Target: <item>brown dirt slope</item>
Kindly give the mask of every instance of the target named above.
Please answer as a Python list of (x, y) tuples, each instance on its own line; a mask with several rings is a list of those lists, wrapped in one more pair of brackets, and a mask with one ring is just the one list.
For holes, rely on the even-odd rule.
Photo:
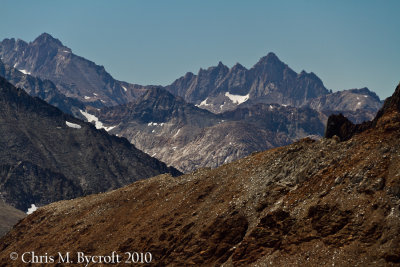
[[(400, 261), (400, 112), (396, 104), (385, 109), (373, 126), (341, 143), (338, 137), (317, 141), (305, 139), (288, 146), (254, 154), (248, 157), (212, 170), (204, 169), (178, 178), (162, 175), (107, 193), (56, 203), (43, 207), (16, 225), (12, 231), (0, 240), (0, 261), (5, 266), (21, 266), (21, 261), (12, 261), (8, 258), (11, 252), (33, 251), (38, 255), (54, 255), (58, 252), (70, 252), (74, 261), (78, 260), (74, 252), (81, 251), (89, 255), (109, 255), (114, 250), (122, 255), (127, 251), (151, 252), (153, 256), (152, 265), (159, 266), (399, 266)], [(400, 94), (400, 85), (396, 91)]]

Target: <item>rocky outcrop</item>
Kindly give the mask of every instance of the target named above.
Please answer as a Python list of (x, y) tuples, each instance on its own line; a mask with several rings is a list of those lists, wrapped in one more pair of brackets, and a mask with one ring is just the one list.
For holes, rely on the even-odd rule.
[(148, 252), (152, 254), (151, 265), (160, 266), (398, 266), (400, 262), (400, 209), (400, 116), (396, 94), (386, 102), (374, 126), (353, 136), (346, 141), (339, 142), (337, 138), (323, 139), (316, 141), (308, 138), (287, 146), (258, 153), (215, 169), (204, 169), (176, 178), (165, 175), (139, 181), (111, 193), (94, 195), (78, 199), (56, 203), (43, 207), (22, 221), (0, 241), (0, 261), (10, 266), (21, 266), (21, 261), (10, 261), (10, 252), (34, 251), (39, 255), (55, 255), (56, 259), (59, 251), (70, 251), (72, 261), (77, 261), (77, 252), (83, 252), (87, 255), (108, 255), (112, 250), (125, 257), (127, 251)]
[(137, 149), (125, 139), (109, 135), (103, 130), (96, 130), (92, 124), (84, 122), (67, 114), (39, 99), (31, 97), (21, 89), (17, 89), (0, 76), (0, 131), (1, 135), (0, 144), (0, 196), (7, 203), (21, 210), (25, 210), (33, 204), (40, 206), (63, 199), (69, 199), (89, 194), (101, 192), (117, 188), (137, 180), (147, 178), (162, 173), (180, 174), (173, 168), (168, 167), (163, 163)]

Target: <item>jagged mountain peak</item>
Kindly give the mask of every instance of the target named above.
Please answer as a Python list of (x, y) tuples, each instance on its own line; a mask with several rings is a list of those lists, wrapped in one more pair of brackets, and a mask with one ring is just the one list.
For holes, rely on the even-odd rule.
[(232, 70), (247, 70), (244, 66), (237, 62), (231, 69)]
[(218, 66), (214, 66), (207, 68), (209, 69), (203, 70), (205, 69), (200, 69), (206, 72), (217, 72), (224, 71), (222, 72), (226, 71), (225, 72), (229, 70), (229, 68), (220, 61), (219, 62), (217, 65)]
[(196, 75), (192, 72), (187, 72), (184, 77), (185, 78), (190, 78)]
[(35, 44), (47, 44), (51, 43), (56, 45), (59, 46), (63, 46), (63, 45), (60, 40), (59, 40), (55, 38), (51, 35), (48, 33), (43, 33), (37, 37), (33, 42)]
[(275, 53), (271, 52), (268, 53), (268, 54), (260, 59), (256, 65), (274, 64), (284, 64), (278, 57)]

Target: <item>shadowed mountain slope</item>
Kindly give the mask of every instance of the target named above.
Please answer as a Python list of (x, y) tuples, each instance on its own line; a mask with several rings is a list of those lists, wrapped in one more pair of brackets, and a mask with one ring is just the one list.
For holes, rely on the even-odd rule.
[(134, 181), (167, 172), (179, 174), (174, 168), (169, 168), (165, 164), (135, 148), (126, 139), (108, 135), (104, 130), (96, 130), (92, 124), (84, 122), (62, 112), (58, 109), (37, 98), (33, 98), (21, 89), (17, 89), (4, 79), (0, 77), (0, 169), (0, 195), (5, 202), (21, 210), (25, 210), (33, 204), (39, 206), (63, 199), (69, 199), (88, 194), (102, 192), (120, 187)]
[(25, 217), (26, 215), (25, 213), (10, 206), (6, 204), (0, 199), (0, 237), (7, 233), (12, 227), (14, 225), (21, 219)]

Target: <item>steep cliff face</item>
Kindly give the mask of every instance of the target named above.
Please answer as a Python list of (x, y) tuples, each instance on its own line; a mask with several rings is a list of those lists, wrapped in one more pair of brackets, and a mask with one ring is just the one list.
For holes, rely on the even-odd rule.
[(23, 220), (8, 234), (0, 240), (0, 260), (11, 266), (19, 266), (21, 262), (9, 260), (10, 252), (34, 251), (40, 255), (56, 255), (60, 251), (71, 251), (71, 260), (77, 261), (77, 251), (83, 251), (87, 255), (108, 255), (112, 250), (122, 255), (128, 251), (152, 252), (152, 265), (159, 266), (332, 266), (397, 266), (400, 262), (400, 140), (399, 86), (392, 98), (388, 99), (369, 128), (341, 141), (337, 137), (318, 140), (304, 139), (291, 145), (258, 153), (212, 170), (205, 169), (177, 178), (164, 175), (141, 181), (107, 194), (101, 194), (45, 206)]
[(147, 178), (164, 172), (179, 173), (173, 168), (169, 168), (163, 163), (137, 149), (126, 140), (113, 136), (108, 135), (104, 130), (96, 130), (94, 126), (64, 113), (40, 99), (31, 97), (21, 89), (17, 89), (4, 79), (0, 77), (0, 178), (0, 194), (2, 199), (18, 209), (25, 210), (33, 204), (40, 206), (59, 200), (72, 198), (93, 193), (102, 192), (128, 184), (139, 179)]

